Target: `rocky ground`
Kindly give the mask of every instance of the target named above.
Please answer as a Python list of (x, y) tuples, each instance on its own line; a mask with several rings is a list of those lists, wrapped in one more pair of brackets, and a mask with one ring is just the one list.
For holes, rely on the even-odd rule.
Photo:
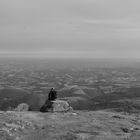
[(132, 114), (130, 115), (122, 113), (115, 113), (107, 111), (76, 111), (64, 113), (51, 113), (29, 112), (16, 112), (12, 111), (2, 112), (1, 110), (0, 115), (0, 140), (122, 140), (126, 139), (135, 140), (139, 140), (140, 138), (140, 115)]

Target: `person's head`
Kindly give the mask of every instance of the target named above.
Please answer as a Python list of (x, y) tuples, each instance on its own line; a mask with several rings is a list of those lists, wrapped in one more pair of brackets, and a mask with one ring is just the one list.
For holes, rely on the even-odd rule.
[(51, 88), (51, 91), (55, 89), (53, 88)]

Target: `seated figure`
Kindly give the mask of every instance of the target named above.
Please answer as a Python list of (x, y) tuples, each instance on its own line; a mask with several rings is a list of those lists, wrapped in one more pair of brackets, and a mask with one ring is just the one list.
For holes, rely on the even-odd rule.
[(50, 101), (55, 100), (57, 97), (57, 92), (53, 89), (55, 88), (51, 88), (51, 91), (49, 92), (48, 99)]
[(55, 88), (51, 88), (51, 90), (48, 95), (48, 98), (45, 102), (45, 103), (40, 109), (41, 112), (47, 112), (52, 109), (52, 104), (54, 103), (50, 101), (54, 101), (57, 97), (57, 92), (53, 89)]

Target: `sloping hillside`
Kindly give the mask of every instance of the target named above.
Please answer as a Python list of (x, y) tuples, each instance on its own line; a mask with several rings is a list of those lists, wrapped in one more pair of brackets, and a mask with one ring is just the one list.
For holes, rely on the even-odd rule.
[(79, 110), (89, 110), (91, 108), (90, 103), (90, 99), (91, 99), (97, 96), (103, 95), (102, 93), (95, 88), (89, 88), (85, 86), (71, 85), (73, 86), (66, 86), (58, 91), (58, 97), (61, 99), (68, 101), (69, 103), (74, 109)]
[(116, 111), (122, 111), (132, 113), (136, 113), (140, 112), (140, 88), (132, 88), (130, 89), (129, 89), (125, 92), (121, 92), (117, 93), (107, 94), (100, 96), (98, 96), (94, 98), (90, 101), (91, 105), (90, 109), (93, 110), (108, 109), (112, 109)]
[[(68, 101), (71, 106), (76, 110), (101, 110), (106, 109), (124, 112), (135, 113), (139, 113), (140, 111), (140, 88), (133, 88), (129, 89), (125, 92), (114, 93), (108, 94), (99, 93), (95, 90), (94, 89), (90, 89), (90, 93), (84, 91), (88, 89), (84, 87), (75, 86), (71, 86), (73, 87), (65, 87), (58, 91), (58, 98), (61, 99)], [(33, 111), (39, 111), (41, 106), (42, 106), (47, 98), (48, 93), (44, 94), (39, 94), (29, 93), (26, 91), (21, 89), (17, 89), (7, 88), (5, 89), (1, 89), (0, 92), (0, 110), (10, 110), (13, 108), (17, 107), (18, 104), (22, 103), (26, 103), (30, 106)], [(92, 90), (93, 90), (93, 96), (90, 95)]]
[(34, 110), (39, 110), (39, 109), (44, 103), (46, 99), (46, 95), (38, 94), (29, 93), (26, 91), (22, 89), (6, 88), (5, 89), (1, 89), (0, 92), (0, 110), (11, 110), (13, 108), (17, 107), (18, 104), (23, 103), (28, 103), (26, 104), (30, 105), (31, 109)]

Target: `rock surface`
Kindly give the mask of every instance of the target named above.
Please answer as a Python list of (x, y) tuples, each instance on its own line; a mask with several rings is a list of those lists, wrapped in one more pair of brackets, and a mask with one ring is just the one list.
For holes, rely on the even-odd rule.
[(25, 111), (29, 111), (30, 109), (29, 105), (25, 103), (20, 103), (22, 104), (19, 104), (15, 110), (16, 111), (20, 112)]
[(9, 111), (7, 112), (0, 112), (0, 140), (126, 140), (124, 139), (131, 140), (139, 140), (140, 138), (140, 116), (132, 114), (133, 115), (126, 115), (118, 113), (107, 112), (103, 111), (87, 112), (78, 111), (74, 112), (58, 113), (57, 112), (53, 113), (47, 112), (49, 113), (33, 112), (17, 112)]
[(40, 110), (42, 112), (65, 112), (73, 110), (72, 109), (72, 108), (68, 103), (67, 101), (59, 100), (56, 100), (52, 101), (48, 101), (44, 104)]

